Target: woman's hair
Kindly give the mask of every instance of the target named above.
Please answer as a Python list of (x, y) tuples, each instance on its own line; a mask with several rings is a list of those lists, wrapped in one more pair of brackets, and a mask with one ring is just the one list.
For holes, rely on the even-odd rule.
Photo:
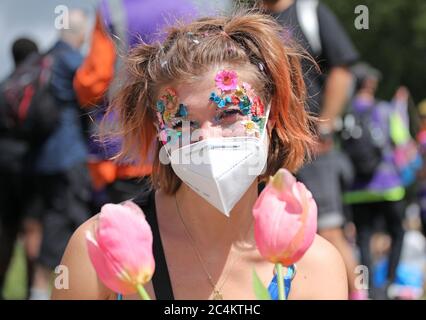
[[(204, 18), (185, 25), (179, 25), (170, 29), (167, 37), (163, 44), (140, 44), (131, 50), (126, 60), (125, 81), (112, 103), (109, 111), (118, 114), (122, 149), (118, 157), (142, 163), (148, 157), (154, 142), (158, 154), (162, 145), (159, 141), (155, 124), (157, 120), (155, 107), (160, 87), (178, 82), (194, 83), (213, 68), (223, 66), (230, 66), (249, 75), (252, 85), (265, 104), (271, 103), (269, 134), (269, 152), (266, 171), (261, 178), (270, 177), (282, 166), (294, 172), (303, 164), (314, 142), (311, 129), (311, 118), (305, 110), (305, 88), (300, 63), (301, 51), (294, 46), (284, 42), (282, 27), (270, 17), (257, 13), (239, 13), (229, 17)], [(160, 188), (169, 194), (174, 194), (182, 182), (174, 173), (170, 165), (161, 164), (157, 155), (153, 165), (152, 179), (155, 187)]]

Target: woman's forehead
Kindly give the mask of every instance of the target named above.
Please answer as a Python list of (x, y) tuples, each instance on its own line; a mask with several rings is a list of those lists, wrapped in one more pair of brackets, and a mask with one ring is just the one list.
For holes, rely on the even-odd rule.
[(179, 84), (175, 87), (176, 93), (178, 97), (179, 102), (183, 103), (191, 110), (203, 109), (208, 106), (212, 102), (209, 99), (210, 94), (217, 91), (214, 80), (205, 78), (200, 81), (196, 83), (186, 84)]

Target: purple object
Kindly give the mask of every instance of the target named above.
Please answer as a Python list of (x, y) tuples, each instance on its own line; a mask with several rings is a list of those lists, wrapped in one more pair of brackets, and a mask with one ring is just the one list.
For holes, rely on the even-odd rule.
[(371, 124), (374, 129), (379, 131), (383, 134), (382, 151), (382, 161), (369, 181), (355, 181), (351, 191), (363, 190), (377, 192), (383, 192), (393, 188), (402, 186), (401, 180), (394, 158), (394, 149), (391, 141), (389, 123), (389, 118), (391, 111), (392, 105), (385, 102), (372, 101), (356, 98), (352, 102), (353, 110), (356, 112), (364, 112), (370, 108), (374, 108), (371, 113)]
[[(198, 12), (193, 1), (187, 0), (146, 0), (142, 1), (138, 0), (128, 0), (114, 1), (102, 0), (100, 8), (105, 24), (108, 28), (110, 33), (120, 36), (119, 28), (124, 31), (125, 39), (121, 39), (129, 46), (132, 47), (139, 43), (141, 38), (145, 43), (151, 43), (157, 40), (163, 40), (165, 33), (165, 29), (179, 20), (187, 22), (192, 20), (197, 17)], [(122, 26), (117, 26), (117, 22), (122, 23)]]

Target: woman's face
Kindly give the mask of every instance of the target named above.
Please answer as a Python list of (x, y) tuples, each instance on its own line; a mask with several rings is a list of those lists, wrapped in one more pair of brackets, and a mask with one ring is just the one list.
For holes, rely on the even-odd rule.
[(189, 84), (181, 83), (161, 88), (158, 101), (156, 105), (159, 134), (163, 144), (171, 144), (180, 146), (210, 138), (253, 136), (259, 138), (265, 127), (267, 111), (263, 103), (250, 84), (241, 79), (236, 71), (220, 69), (207, 74), (197, 82)]

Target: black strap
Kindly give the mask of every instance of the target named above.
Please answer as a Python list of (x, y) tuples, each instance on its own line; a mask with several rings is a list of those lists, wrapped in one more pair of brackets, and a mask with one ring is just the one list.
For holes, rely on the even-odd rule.
[(148, 198), (144, 197), (145, 199), (139, 197), (134, 200), (142, 209), (151, 228), (153, 235), (153, 252), (156, 266), (152, 281), (155, 294), (157, 300), (174, 300), (174, 297), (171, 282), (168, 269), (160, 234), (157, 217), (155, 201), (155, 191), (153, 188), (149, 194)]

